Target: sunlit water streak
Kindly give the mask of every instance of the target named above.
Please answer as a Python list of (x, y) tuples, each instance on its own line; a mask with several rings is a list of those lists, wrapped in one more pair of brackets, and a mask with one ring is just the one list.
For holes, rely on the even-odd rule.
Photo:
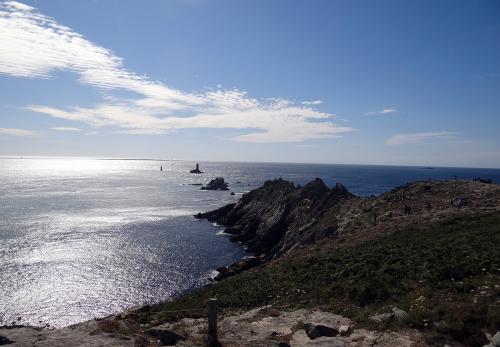
[[(377, 194), (409, 181), (431, 178), (453, 178), (490, 177), (500, 182), (500, 170), (381, 167), (370, 166), (225, 163), (201, 163), (204, 175), (188, 174), (194, 163), (174, 161), (71, 159), (63, 158), (3, 159), (0, 163), (0, 325), (15, 321), (19, 324), (62, 326), (99, 316), (116, 313), (135, 305), (161, 301), (204, 284), (214, 268), (231, 263), (246, 253), (240, 245), (229, 242), (221, 227), (194, 219), (191, 215), (235, 201), (243, 193), (261, 185), (265, 180), (280, 177), (302, 184), (316, 177), (322, 177), (329, 186), (342, 181), (352, 192), (362, 195)], [(224, 176), (235, 193), (202, 191), (192, 183), (205, 183), (217, 176)]]

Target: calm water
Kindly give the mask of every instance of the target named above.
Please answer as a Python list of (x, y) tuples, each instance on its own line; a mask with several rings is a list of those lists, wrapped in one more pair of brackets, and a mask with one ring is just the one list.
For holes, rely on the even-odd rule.
[[(260, 185), (266, 180), (280, 177), (302, 184), (316, 177), (322, 177), (329, 186), (341, 181), (354, 193), (361, 195), (378, 194), (409, 181), (431, 178), (437, 179), (487, 177), (500, 183), (500, 170), (366, 166), (228, 163), (201, 163), (202, 175), (188, 174), (194, 163), (174, 161), (70, 159), (4, 159), (0, 160), (0, 325), (15, 321), (21, 324), (62, 326), (99, 316), (115, 313), (135, 305), (163, 300), (205, 283), (213, 268), (230, 263), (246, 254), (241, 247), (228, 241), (219, 228), (205, 221), (195, 220), (191, 215), (234, 201), (243, 193)], [(201, 191), (194, 183), (205, 183), (217, 176), (224, 176), (237, 196), (230, 196), (228, 192)]]

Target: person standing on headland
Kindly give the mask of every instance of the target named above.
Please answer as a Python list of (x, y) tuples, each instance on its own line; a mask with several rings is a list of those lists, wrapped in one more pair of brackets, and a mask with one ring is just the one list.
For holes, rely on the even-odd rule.
[(411, 213), (411, 207), (409, 205), (405, 204), (404, 210), (404, 214), (406, 215), (410, 215)]

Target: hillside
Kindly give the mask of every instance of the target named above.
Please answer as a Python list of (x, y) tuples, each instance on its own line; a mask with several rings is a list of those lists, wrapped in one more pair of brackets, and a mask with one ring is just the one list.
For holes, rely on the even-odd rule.
[[(330, 190), (317, 180), (303, 187), (296, 187), (287, 181), (268, 181), (263, 187), (246, 195), (237, 203), (200, 216), (227, 226), (234, 239), (250, 245), (254, 251), (264, 253), (267, 261), (253, 269), (231, 277), (192, 294), (154, 308), (147, 316), (159, 321), (167, 321), (173, 317), (160, 312), (169, 309), (200, 307), (208, 297), (218, 297), (226, 307), (258, 307), (264, 305), (275, 305), (293, 308), (320, 308), (347, 316), (362, 325), (374, 323), (367, 318), (378, 313), (390, 312), (393, 305), (406, 311), (410, 317), (403, 327), (424, 331), (429, 344), (442, 345), (443, 341), (469, 346), (478, 346), (487, 343), (486, 332), (493, 333), (500, 328), (500, 186), (470, 181), (448, 181), (418, 182), (399, 187), (377, 197), (363, 198), (355, 197), (339, 185)], [(405, 206), (411, 208), (410, 214), (404, 214)], [(283, 217), (272, 219), (273, 211)], [(263, 240), (273, 240), (260, 248)], [(274, 237), (264, 236), (275, 233)]]
[[(444, 341), (453, 346), (453, 341), (469, 346), (481, 346), (487, 342), (485, 332), (493, 333), (500, 329), (500, 212), (480, 217), (464, 217), (421, 227), (411, 227), (372, 241), (367, 241), (332, 252), (311, 253), (309, 249), (302, 249), (299, 256), (292, 254), (271, 262), (264, 266), (241, 273), (189, 295), (155, 307), (139, 319), (147, 321), (165, 322), (174, 318), (165, 310), (189, 309), (203, 306), (208, 298), (217, 297), (225, 307), (257, 307), (265, 305), (285, 306), (289, 309), (304, 308), (319, 308), (351, 318), (361, 325), (374, 326), (368, 318), (373, 315), (390, 312), (392, 307), (396, 306), (408, 313), (408, 319), (402, 327), (400, 322), (386, 321), (391, 328), (411, 328), (426, 332), (429, 345), (443, 346)], [(378, 328), (388, 328), (385, 323)]]
[[(428, 225), (454, 217), (489, 213), (500, 210), (500, 185), (483, 183), (474, 181), (421, 181), (396, 188), (379, 196), (366, 198), (356, 197), (340, 184), (329, 190), (319, 178), (302, 187), (280, 179), (267, 182), (261, 187), (244, 195), (238, 203), (228, 205), (214, 211), (198, 214), (196, 218), (204, 218), (225, 226), (227, 233), (231, 234), (231, 240), (241, 242), (248, 246), (250, 250), (269, 259), (279, 257), (296, 249), (326, 239), (329, 247), (341, 247), (380, 237), (413, 225)], [(405, 207), (411, 210), (405, 215)]]

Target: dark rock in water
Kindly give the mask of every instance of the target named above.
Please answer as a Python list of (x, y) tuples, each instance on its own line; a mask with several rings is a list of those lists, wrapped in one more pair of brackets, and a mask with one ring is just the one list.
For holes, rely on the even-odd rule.
[(265, 261), (265, 257), (263, 256), (256, 257), (256, 256), (245, 257), (244, 259), (229, 266), (225, 267), (220, 267), (216, 269), (218, 271), (218, 275), (214, 277), (213, 281), (219, 281), (225, 278), (232, 276), (249, 269), (256, 266), (261, 265)]
[(306, 323), (304, 327), (305, 331), (307, 335), (310, 339), (315, 339), (321, 337), (334, 337), (338, 335), (338, 331), (335, 328), (327, 326), (320, 324), (310, 323)]
[(0, 335), (0, 345), (7, 345), (12, 344), (16, 341), (13, 341), (9, 339), (6, 337)]
[(197, 174), (204, 173), (199, 169), (199, 165), (197, 162), (196, 167), (196, 168), (192, 170), (190, 170), (190, 173), (194, 173)]
[(169, 330), (156, 328), (152, 329), (146, 330), (146, 334), (158, 339), (161, 343), (161, 345), (166, 346), (174, 346), (181, 340), (185, 338)]
[(220, 177), (217, 177), (209, 182), (206, 186), (201, 188), (201, 190), (229, 190), (228, 185), (229, 184), (224, 181), (224, 178)]
[(230, 195), (234, 196), (236, 194), (233, 192), (231, 192)]
[(304, 244), (308, 244), (332, 234), (336, 231), (334, 227), (326, 228), (322, 225), (333, 225), (327, 212), (341, 201), (355, 197), (342, 185), (338, 184), (332, 189), (327, 188), (322, 180), (318, 178), (303, 187), (296, 187), (293, 183), (280, 179), (266, 182), (263, 186), (243, 195), (238, 203), (227, 205), (214, 211), (198, 214), (196, 218), (204, 218), (227, 227), (226, 233), (232, 234), (231, 240), (241, 242), (247, 245), (250, 250), (260, 254), (264, 253), (269, 258), (281, 255)]

